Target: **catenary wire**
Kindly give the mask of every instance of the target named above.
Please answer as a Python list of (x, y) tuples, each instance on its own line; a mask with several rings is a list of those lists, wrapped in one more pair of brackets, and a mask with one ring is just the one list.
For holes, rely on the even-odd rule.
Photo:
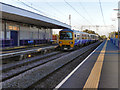
[(99, 0), (99, 3), (102, 16), (104, 25), (106, 25), (105, 22), (103, 12), (102, 8), (101, 1)]
[(64, 0), (66, 4), (70, 6), (77, 14), (78, 12), (78, 15), (87, 21), (88, 21), (88, 22), (91, 26), (93, 24), (90, 22), (76, 10), (74, 7), (65, 0)]

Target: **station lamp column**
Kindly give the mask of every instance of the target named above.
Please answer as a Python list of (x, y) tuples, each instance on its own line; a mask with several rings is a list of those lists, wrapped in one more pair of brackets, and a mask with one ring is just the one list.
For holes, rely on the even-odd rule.
[(119, 18), (120, 20), (119, 14), (118, 12), (118, 47), (120, 50), (120, 37), (119, 39), (120, 34), (119, 36), (120, 30), (119, 31), (120, 28), (120, 22)]
[(120, 50), (120, 40), (119, 36), (120, 30), (119, 31), (120, 27), (120, 8), (119, 10), (120, 6), (120, 4), (119, 6), (120, 2), (118, 2), (118, 9), (113, 9), (116, 11), (118, 11), (118, 18), (117, 16), (118, 20), (118, 47)]
[(71, 23), (71, 15), (69, 15), (69, 22), (70, 28), (72, 28)]

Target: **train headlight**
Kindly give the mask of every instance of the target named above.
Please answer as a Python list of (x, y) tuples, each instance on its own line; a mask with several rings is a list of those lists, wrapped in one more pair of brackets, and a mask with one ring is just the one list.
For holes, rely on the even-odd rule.
[(71, 44), (73, 44), (73, 42), (68, 42)]
[(31, 56), (32, 55), (28, 55), (29, 59)]
[(60, 41), (59, 43), (61, 44), (63, 42)]

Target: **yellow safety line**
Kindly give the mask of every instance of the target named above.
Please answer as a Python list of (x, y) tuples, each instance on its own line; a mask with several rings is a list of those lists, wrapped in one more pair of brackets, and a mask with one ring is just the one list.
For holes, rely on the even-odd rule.
[(107, 40), (101, 52), (100, 51), (100, 55), (99, 55), (95, 64), (86, 82), (83, 88), (83, 90), (85, 90), (87, 88), (94, 88), (95, 89), (96, 88), (97, 90), (99, 82), (102, 68), (103, 63), (104, 59), (105, 51), (107, 43)]
[[(30, 46), (20, 46), (20, 47), (8, 48), (4, 50), (18, 49), (21, 48), (26, 48)], [(9, 51), (4, 51), (0, 50), (3, 52), (0, 52), (1, 53), (5, 54), (6, 53), (14, 52), (15, 51), (15, 52), (20, 50)], [(35, 47), (38, 46), (43, 46), (47, 44), (42, 44), (40, 45), (34, 45)]]

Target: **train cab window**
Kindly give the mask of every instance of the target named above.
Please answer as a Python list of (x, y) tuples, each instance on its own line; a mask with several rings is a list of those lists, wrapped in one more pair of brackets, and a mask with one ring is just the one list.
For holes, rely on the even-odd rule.
[(63, 40), (72, 40), (73, 39), (72, 34), (72, 32), (60, 32), (60, 39)]

